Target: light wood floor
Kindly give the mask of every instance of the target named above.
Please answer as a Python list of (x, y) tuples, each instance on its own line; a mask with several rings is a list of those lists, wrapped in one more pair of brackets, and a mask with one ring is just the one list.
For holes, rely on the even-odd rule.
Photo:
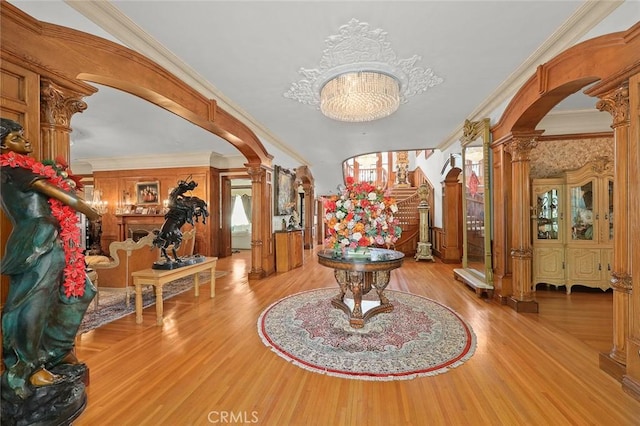
[(598, 352), (610, 350), (612, 293), (575, 291), (569, 297), (561, 290), (538, 288), (540, 314), (518, 314), (506, 306), (476, 297), (475, 293), (453, 278), (452, 265), (407, 259), (402, 268), (393, 271), (389, 288), (418, 294), (435, 300), (455, 310), (471, 325), (478, 339), (475, 355), (461, 366), (440, 375), (403, 381), (377, 382), (341, 379), (307, 371), (283, 360), (262, 344), (257, 332), (257, 317), (267, 306), (285, 296), (304, 290), (336, 286), (331, 270), (317, 264), (314, 253), (306, 250), (304, 267), (257, 281), (247, 282), (248, 251), (218, 261), (218, 269), (230, 272), (217, 280), (217, 296), (210, 300), (202, 289), (198, 301), (190, 291), (165, 302), (165, 321), (162, 327), (155, 326), (155, 307), (145, 309), (143, 325), (136, 325), (134, 314), (78, 337), (78, 355), (91, 368), (87, 408), (74, 425), (202, 425), (213, 424), (316, 425), (640, 425), (640, 403), (624, 392), (619, 383), (598, 368)]

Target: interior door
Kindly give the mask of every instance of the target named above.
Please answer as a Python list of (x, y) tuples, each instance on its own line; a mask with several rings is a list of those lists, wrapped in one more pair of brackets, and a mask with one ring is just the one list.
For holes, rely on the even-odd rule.
[(227, 176), (221, 176), (221, 221), (220, 238), (219, 257), (226, 257), (232, 255), (231, 222), (232, 212), (233, 206), (231, 194), (231, 179)]

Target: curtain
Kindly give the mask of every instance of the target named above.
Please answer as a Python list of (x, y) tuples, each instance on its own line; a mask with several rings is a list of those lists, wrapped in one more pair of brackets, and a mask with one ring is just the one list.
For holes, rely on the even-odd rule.
[(251, 216), (252, 210), (252, 198), (250, 195), (244, 194), (241, 197), (243, 208), (249, 222), (251, 223), (252, 219), (252, 214)]

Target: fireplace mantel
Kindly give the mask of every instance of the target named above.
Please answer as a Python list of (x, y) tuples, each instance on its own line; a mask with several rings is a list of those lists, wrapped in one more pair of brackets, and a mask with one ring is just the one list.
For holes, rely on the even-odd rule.
[(165, 220), (164, 215), (152, 214), (124, 214), (122, 215), (116, 215), (116, 219), (118, 228), (119, 241), (123, 241), (128, 238), (132, 238), (135, 240), (143, 236), (137, 232), (144, 231), (151, 232), (156, 229), (159, 230), (162, 226)]

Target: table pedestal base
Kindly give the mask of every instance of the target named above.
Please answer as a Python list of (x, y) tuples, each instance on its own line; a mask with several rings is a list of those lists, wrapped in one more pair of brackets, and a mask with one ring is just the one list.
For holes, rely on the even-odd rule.
[[(394, 307), (389, 301), (383, 293), (390, 279), (390, 270), (367, 272), (351, 271), (335, 269), (334, 274), (336, 280), (340, 287), (340, 293), (331, 300), (333, 306), (342, 310), (349, 316), (349, 321), (352, 328), (362, 328), (367, 320), (380, 313), (393, 311)], [(381, 305), (371, 308), (363, 313), (362, 308), (362, 296), (367, 294), (373, 288), (375, 288)], [(344, 298), (347, 291), (352, 292), (354, 303), (353, 310), (344, 302)]]

